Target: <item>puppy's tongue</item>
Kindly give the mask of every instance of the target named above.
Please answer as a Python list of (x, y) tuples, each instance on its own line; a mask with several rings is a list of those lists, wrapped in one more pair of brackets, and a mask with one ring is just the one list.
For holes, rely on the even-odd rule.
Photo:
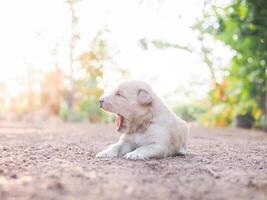
[(117, 130), (118, 132), (121, 128), (123, 123), (123, 117), (121, 115), (117, 114), (117, 121), (116, 119)]

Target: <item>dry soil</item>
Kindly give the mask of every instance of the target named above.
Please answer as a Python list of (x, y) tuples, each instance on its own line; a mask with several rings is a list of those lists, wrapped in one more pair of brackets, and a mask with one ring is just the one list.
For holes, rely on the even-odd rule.
[(263, 132), (237, 129), (213, 129), (192, 127), (188, 145), (188, 155), (157, 160), (137, 161), (131, 161), (120, 158), (110, 159), (95, 159), (96, 153), (116, 141), (119, 136), (115, 133), (113, 125), (92, 124), (42, 124), (0, 123), (0, 200), (13, 199), (73, 200), (116, 199), (130, 200), (134, 199), (143, 200), (156, 199), (160, 200), (177, 199), (258, 199), (267, 200), (267, 134)]

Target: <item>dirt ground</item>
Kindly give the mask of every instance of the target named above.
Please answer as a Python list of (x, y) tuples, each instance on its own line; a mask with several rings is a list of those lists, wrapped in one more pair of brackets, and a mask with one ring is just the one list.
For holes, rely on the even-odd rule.
[(258, 199), (267, 199), (267, 134), (262, 132), (236, 129), (211, 129), (192, 127), (188, 145), (189, 155), (158, 160), (136, 161), (130, 161), (118, 158), (114, 159), (95, 159), (96, 153), (117, 140), (119, 135), (115, 134), (113, 125), (67, 124), (38, 124), (40, 125), (0, 123), (0, 200), (11, 199), (76, 200), (113, 199), (134, 199), (143, 200), (156, 199), (160, 200), (175, 199)]

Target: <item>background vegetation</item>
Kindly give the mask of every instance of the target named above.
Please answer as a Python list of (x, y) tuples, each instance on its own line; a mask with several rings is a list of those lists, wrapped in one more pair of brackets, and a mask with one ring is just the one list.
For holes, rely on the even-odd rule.
[(219, 25), (216, 29), (212, 27), (208, 27), (206, 31), (212, 34), (217, 39), (222, 41), (227, 45), (228, 45), (236, 52), (232, 59), (231, 64), (226, 70), (226, 75), (221, 83), (216, 83), (209, 94), (212, 107), (205, 115), (204, 119), (214, 125), (226, 126), (234, 122), (235, 119), (236, 123), (240, 120), (249, 120), (254, 127), (266, 127), (266, 106), (267, 74), (266, 68), (267, 58), (267, 5), (265, 1), (261, 0), (248, 0), (244, 1), (240, 0), (236, 0), (224, 9), (214, 7), (214, 9)]
[[(202, 70), (208, 70), (210, 77), (210, 87), (207, 95), (199, 99), (188, 102), (179, 102), (178, 98), (173, 106), (176, 113), (188, 121), (195, 121), (203, 125), (224, 127), (235, 125), (248, 128), (254, 127), (259, 128), (265, 128), (267, 123), (267, 102), (266, 98), (267, 94), (267, 4), (264, 0), (234, 0), (224, 7), (218, 6), (214, 0), (205, 0), (201, 8), (202, 12), (190, 28), (195, 38), (192, 44), (181, 44), (159, 38), (150, 38), (142, 37), (137, 41), (144, 51), (155, 48), (164, 51), (170, 49), (178, 49), (194, 56), (198, 56), (201, 62), (205, 63)], [(14, 96), (9, 96), (4, 80), (0, 82), (0, 110), (2, 119), (7, 119), (11, 115), (12, 120), (34, 120), (38, 119), (47, 120), (52, 116), (59, 117), (65, 121), (79, 121), (100, 122), (112, 120), (112, 117), (99, 110), (98, 101), (103, 92), (102, 82), (106, 67), (111, 63), (115, 63), (114, 59), (116, 52), (115, 47), (110, 47), (105, 38), (105, 34), (109, 34), (108, 28), (101, 30), (96, 34), (86, 50), (78, 55), (75, 54), (80, 35), (77, 26), (80, 18), (76, 11), (76, 6), (79, 1), (69, 0), (65, 2), (68, 7), (70, 15), (70, 40), (68, 45), (69, 53), (69, 73), (62, 69), (59, 63), (55, 62), (53, 69), (48, 72), (36, 71), (29, 63), (27, 80), (22, 83), (28, 89)], [(233, 54), (230, 64), (226, 66), (222, 66), (216, 62), (216, 52), (210, 43), (218, 43), (226, 45)], [(116, 69), (122, 79), (128, 73), (126, 69)], [(55, 57), (59, 53), (56, 46), (54, 51)], [(35, 77), (41, 77), (41, 81), (37, 81)], [(182, 91), (177, 89), (177, 93)]]

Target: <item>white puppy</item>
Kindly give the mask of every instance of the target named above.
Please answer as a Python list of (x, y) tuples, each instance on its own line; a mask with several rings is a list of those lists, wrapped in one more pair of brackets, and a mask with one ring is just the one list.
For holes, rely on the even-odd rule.
[(98, 153), (96, 157), (100, 158), (105, 157), (123, 157), (127, 159), (137, 160), (138, 159), (161, 158), (173, 155), (186, 155), (186, 140), (188, 132), (188, 128), (186, 122), (181, 119), (174, 114), (153, 91), (149, 85), (143, 81), (133, 80), (129, 80), (121, 83), (118, 87), (112, 94), (100, 98), (100, 106), (106, 111), (118, 114), (117, 115), (117, 131), (122, 134), (118, 142), (109, 146), (107, 149)]

